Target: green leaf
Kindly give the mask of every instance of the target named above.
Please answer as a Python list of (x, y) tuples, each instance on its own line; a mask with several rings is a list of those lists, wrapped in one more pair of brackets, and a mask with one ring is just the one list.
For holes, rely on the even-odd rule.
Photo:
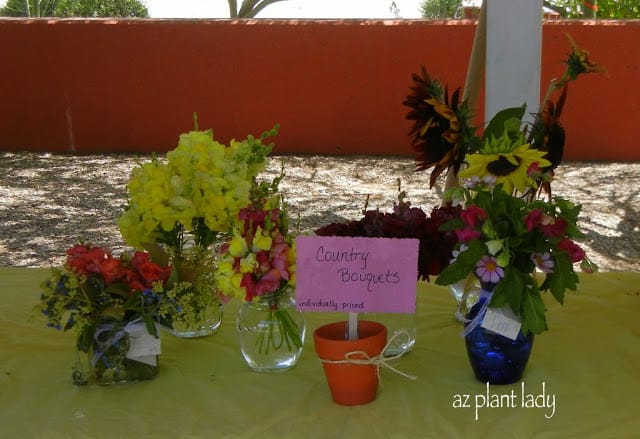
[(135, 311), (139, 308), (138, 307), (142, 300), (141, 295), (142, 297), (142, 293), (140, 291), (136, 291), (130, 296), (127, 299), (123, 306), (124, 310), (130, 310)]
[(566, 289), (576, 291), (579, 280), (577, 275), (573, 270), (573, 266), (566, 252), (556, 251), (553, 256), (555, 265), (553, 273), (548, 274), (542, 286), (543, 290), (549, 289), (556, 300), (562, 305), (564, 301), (564, 293)]
[(500, 111), (494, 116), (488, 124), (483, 134), (483, 140), (490, 139), (491, 137), (498, 138), (502, 136), (505, 130), (505, 125), (508, 120), (514, 118), (521, 120), (524, 115), (526, 108), (526, 104), (524, 104), (520, 107), (507, 108)]
[(486, 246), (479, 240), (475, 239), (467, 243), (468, 249), (460, 253), (455, 261), (445, 268), (440, 274), (436, 280), (436, 284), (441, 285), (449, 285), (457, 282), (467, 277), (473, 270), (476, 264), (486, 253)]
[(157, 327), (156, 327), (154, 319), (153, 320), (153, 315), (149, 314), (144, 314), (143, 317), (147, 331), (150, 334), (157, 337)]
[[(525, 292), (526, 283), (521, 274), (516, 269), (511, 266), (505, 267), (505, 276), (498, 284), (495, 289), (491, 304), (496, 307), (501, 307), (508, 304), (516, 314), (521, 314), (522, 299)], [(496, 304), (496, 296), (498, 296), (498, 301)]]
[(77, 349), (82, 352), (88, 353), (91, 346), (93, 338), (93, 335), (95, 331), (95, 324), (89, 324), (91, 325), (84, 326), (78, 334), (76, 342)]
[(443, 232), (457, 230), (457, 229), (461, 229), (465, 227), (465, 224), (463, 220), (459, 218), (457, 218), (448, 221), (439, 226), (438, 230)]
[(155, 243), (143, 243), (143, 248), (149, 253), (151, 261), (161, 266), (165, 267), (169, 265), (169, 257), (168, 253), (164, 250), (162, 246)]
[(510, 292), (506, 282), (502, 281), (501, 280), (495, 288), (492, 295), (490, 305), (491, 307), (500, 308), (504, 307), (507, 303)]
[(534, 334), (539, 334), (548, 328), (547, 327), (545, 317), (545, 306), (538, 292), (531, 291), (525, 294), (522, 310), (522, 316), (523, 320), (521, 329), (524, 334), (530, 332)]

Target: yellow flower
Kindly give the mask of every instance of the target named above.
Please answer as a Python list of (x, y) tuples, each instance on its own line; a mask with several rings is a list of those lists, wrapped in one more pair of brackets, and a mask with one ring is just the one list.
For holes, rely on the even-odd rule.
[(223, 260), (219, 262), (218, 267), (218, 274), (222, 276), (231, 276), (234, 272), (233, 264), (233, 260)]
[(256, 231), (256, 234), (253, 240), (253, 246), (252, 250), (257, 252), (262, 250), (266, 251), (271, 249), (272, 243), (272, 239), (269, 235), (264, 235), (262, 228), (258, 227)]
[(240, 272), (243, 273), (252, 273), (257, 264), (256, 259), (256, 255), (253, 253), (249, 253), (246, 257), (241, 259), (240, 262)]
[[(263, 145), (260, 141), (267, 135), (276, 135), (276, 128), (258, 139), (251, 136), (240, 142), (232, 140), (229, 147), (214, 140), (212, 131), (193, 131), (180, 135), (178, 146), (167, 154), (166, 163), (156, 159), (133, 170), (128, 186), (128, 201), (127, 212), (118, 223), (126, 242), (139, 248), (142, 244), (156, 242), (160, 237), (179, 229), (188, 234), (198, 234), (202, 237), (209, 236), (211, 232), (229, 232), (240, 209), (249, 204), (249, 198), (257, 173), (266, 167), (266, 158), (272, 147)], [(243, 244), (236, 242), (236, 251), (243, 251)], [(205, 228), (194, 226), (204, 224)]]
[(537, 163), (540, 168), (548, 166), (551, 164), (548, 160), (544, 158), (546, 152), (528, 148), (530, 144), (524, 144), (519, 146), (512, 151), (487, 154), (483, 153), (467, 154), (465, 159), (469, 167), (459, 172), (460, 178), (470, 178), (474, 176), (481, 178), (488, 175), (496, 177), (496, 183), (502, 183), (504, 190), (508, 193), (512, 193), (514, 188), (522, 192), (528, 187), (535, 185), (535, 182), (529, 178), (527, 172), (532, 164)]
[(248, 251), (248, 248), (245, 239), (240, 235), (238, 231), (234, 231), (234, 235), (233, 239), (229, 243), (229, 254), (234, 257), (242, 257), (246, 255)]

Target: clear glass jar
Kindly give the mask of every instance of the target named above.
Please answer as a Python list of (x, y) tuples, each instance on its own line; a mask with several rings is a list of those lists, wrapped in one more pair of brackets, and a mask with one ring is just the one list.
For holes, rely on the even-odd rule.
[(306, 327), (303, 313), (297, 309), (290, 290), (287, 287), (267, 296), (259, 297), (250, 302), (244, 302), (239, 309), (236, 320), (236, 327), (242, 355), (248, 365), (252, 370), (260, 372), (274, 372), (288, 370), (296, 364), (302, 352)]
[[(131, 358), (133, 343), (129, 331), (129, 326), (124, 322), (111, 320), (97, 325), (92, 337), (90, 347), (87, 353), (76, 350), (76, 361), (73, 369), (72, 378), (74, 385), (85, 385), (89, 384), (108, 385), (153, 379), (158, 373), (158, 355), (147, 355), (140, 357)], [(142, 327), (144, 327), (144, 323), (139, 323)]]
[(467, 321), (465, 317), (469, 310), (477, 301), (481, 289), (480, 282), (476, 276), (471, 272), (466, 278), (454, 284), (449, 285), (449, 290), (456, 301), (457, 307), (454, 317), (459, 323), (463, 324)]
[(174, 287), (168, 294), (169, 298), (174, 302), (175, 310), (166, 317), (173, 335), (182, 338), (192, 338), (208, 336), (216, 332), (221, 324), (223, 316), (223, 307), (216, 286), (215, 274), (216, 270), (213, 248), (205, 248), (191, 247), (183, 250), (180, 258), (174, 258), (172, 262), (177, 268), (179, 280)]
[(203, 303), (195, 313), (193, 317), (190, 321), (182, 321), (179, 319), (174, 319), (171, 327), (171, 331), (174, 336), (181, 338), (194, 338), (207, 336), (216, 332), (221, 324), (223, 316), (223, 305), (216, 300), (209, 303)]

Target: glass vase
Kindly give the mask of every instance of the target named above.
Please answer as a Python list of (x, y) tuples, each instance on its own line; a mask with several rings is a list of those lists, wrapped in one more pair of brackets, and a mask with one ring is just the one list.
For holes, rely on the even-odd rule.
[(89, 384), (108, 385), (154, 379), (158, 372), (159, 337), (152, 336), (147, 333), (144, 323), (136, 323), (116, 321), (110, 321), (97, 324), (87, 353), (76, 350), (76, 361), (73, 369), (72, 378), (74, 385), (85, 385)]
[(223, 305), (217, 300), (212, 300), (208, 303), (203, 303), (194, 307), (194, 313), (188, 318), (182, 318), (178, 315), (171, 324), (171, 333), (175, 336), (181, 338), (193, 338), (204, 337), (213, 334), (217, 331), (221, 324), (223, 316)]
[[(468, 357), (475, 375), (478, 380), (484, 383), (497, 384), (510, 384), (519, 381), (523, 375), (531, 353), (534, 337), (532, 333), (525, 335), (520, 331), (515, 340), (506, 337), (484, 328), (479, 324), (465, 336), (465, 341)], [(479, 312), (486, 298), (482, 298), (471, 308), (467, 319), (472, 320)]]
[(474, 274), (469, 274), (468, 277), (454, 284), (449, 285), (449, 289), (457, 304), (457, 308), (454, 316), (457, 321), (464, 324), (466, 320), (466, 316), (473, 305), (477, 302), (478, 294), (481, 289), (480, 282)]
[(384, 325), (387, 329), (387, 346), (383, 353), (386, 357), (400, 355), (409, 352), (415, 344), (416, 336), (416, 313), (362, 313), (362, 319), (378, 322)]
[(289, 289), (282, 289), (268, 296), (256, 297), (252, 302), (244, 301), (238, 311), (236, 322), (236, 327), (242, 356), (251, 369), (258, 372), (272, 372), (283, 371), (295, 366), (302, 352), (306, 326), (303, 313), (297, 309)]
[(169, 298), (173, 301), (175, 310), (166, 317), (173, 335), (180, 338), (193, 338), (209, 336), (217, 331), (221, 324), (223, 316), (223, 306), (216, 288), (215, 273), (216, 269), (213, 248), (206, 248), (192, 247), (187, 249), (183, 249), (180, 258), (174, 258), (173, 263), (176, 267), (179, 280), (168, 294)]

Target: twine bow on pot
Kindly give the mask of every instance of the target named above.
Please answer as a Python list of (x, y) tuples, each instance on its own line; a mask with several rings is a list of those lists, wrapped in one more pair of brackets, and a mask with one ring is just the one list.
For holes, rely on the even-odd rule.
[(347, 352), (343, 360), (335, 360), (321, 359), (322, 363), (337, 364), (371, 365), (376, 366), (376, 374), (379, 382), (382, 384), (380, 373), (380, 367), (383, 367), (408, 379), (417, 380), (416, 376), (405, 373), (390, 365), (388, 362), (399, 358), (403, 356), (405, 352), (404, 351), (388, 357), (384, 357), (384, 353), (397, 337), (402, 336), (410, 337), (409, 333), (405, 330), (400, 330), (393, 335), (378, 355), (372, 357), (362, 350)]

